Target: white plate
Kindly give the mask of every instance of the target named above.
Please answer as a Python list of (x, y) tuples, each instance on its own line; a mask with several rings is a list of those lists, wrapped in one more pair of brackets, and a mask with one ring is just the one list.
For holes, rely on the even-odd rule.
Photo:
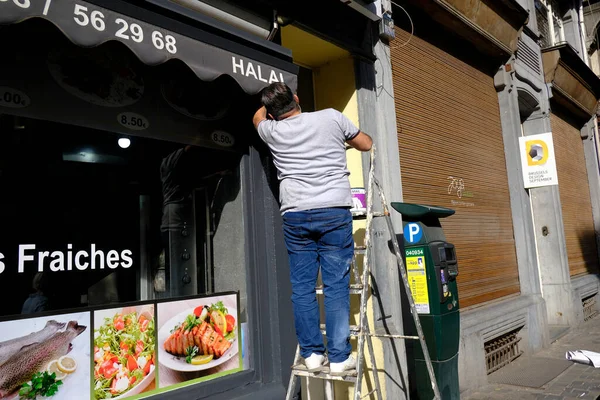
[(170, 330), (184, 322), (187, 316), (193, 313), (193, 308), (178, 314), (166, 322), (158, 332), (158, 362), (167, 368), (178, 371), (185, 372), (191, 372), (204, 370), (213, 368), (228, 361), (238, 354), (239, 349), (238, 343), (237, 330), (239, 326), (237, 319), (237, 310), (231, 307), (227, 307), (230, 314), (236, 318), (236, 337), (232, 342), (230, 347), (221, 358), (211, 360), (208, 364), (198, 365), (187, 364), (184, 357), (175, 356), (167, 352), (164, 348), (164, 343), (171, 335)]
[(156, 373), (156, 369), (151, 367), (151, 372), (137, 385), (130, 390), (117, 397), (111, 398), (114, 400), (121, 399), (135, 395), (139, 394), (154, 380)]

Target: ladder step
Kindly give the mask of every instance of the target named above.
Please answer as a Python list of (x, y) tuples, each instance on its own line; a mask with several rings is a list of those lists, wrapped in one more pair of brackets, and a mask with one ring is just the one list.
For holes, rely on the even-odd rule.
[(349, 382), (356, 382), (357, 376), (357, 372), (355, 369), (346, 371), (345, 375), (341, 376), (333, 375), (330, 374), (330, 370), (328, 366), (323, 367), (321, 371), (317, 372), (309, 372), (304, 364), (298, 364), (292, 367), (292, 373), (297, 376), (321, 379), (326, 380), (331, 380)]
[[(355, 325), (350, 325), (350, 335), (353, 336), (357, 336), (360, 332), (361, 331), (359, 326)], [(326, 325), (324, 324), (320, 324), (321, 333), (326, 334)]]
[[(360, 294), (362, 293), (363, 285), (361, 284), (351, 284), (350, 287), (350, 294)], [(323, 287), (322, 285), (318, 285), (316, 288), (316, 293), (319, 294), (323, 294)]]
[[(359, 219), (366, 218), (367, 214), (367, 212), (362, 210), (351, 210), (352, 216), (355, 218)], [(381, 217), (385, 215), (383, 212), (374, 212), (372, 213), (373, 217)]]
[(404, 335), (396, 329), (394, 325), (390, 324), (387, 329), (381, 327), (376, 329), (375, 332), (370, 332), (368, 335), (372, 337), (386, 338), (391, 339), (418, 340), (419, 340), (419, 336)]
[(364, 255), (366, 251), (366, 246), (355, 246), (354, 249), (355, 254), (360, 255)]

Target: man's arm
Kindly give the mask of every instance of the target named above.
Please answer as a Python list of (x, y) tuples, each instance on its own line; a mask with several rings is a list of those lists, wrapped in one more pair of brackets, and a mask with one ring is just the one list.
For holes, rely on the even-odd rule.
[(253, 123), (256, 129), (258, 129), (258, 126), (262, 121), (267, 119), (267, 113), (266, 109), (263, 105), (261, 108), (257, 110), (253, 118)]
[(367, 151), (371, 150), (372, 144), (372, 138), (367, 134), (361, 131), (353, 138), (348, 140), (347, 139), (347, 143), (354, 148), (360, 151)]

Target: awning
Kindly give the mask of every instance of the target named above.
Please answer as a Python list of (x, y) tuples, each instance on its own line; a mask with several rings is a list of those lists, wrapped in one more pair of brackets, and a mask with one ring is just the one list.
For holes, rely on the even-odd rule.
[[(159, 65), (171, 59), (180, 59), (202, 80), (211, 81), (226, 73), (236, 80), (246, 93), (255, 94), (272, 82), (284, 82), (296, 91), (298, 67), (289, 60), (282, 60), (254, 49), (244, 49), (244, 55), (233, 49), (240, 49), (240, 44), (228, 40), (218, 39), (219, 46), (201, 41), (91, 3), (79, 0), (46, 0), (42, 1), (22, 0), (2, 0), (0, 4), (0, 25), (12, 24), (36, 17), (48, 20), (58, 27), (73, 43), (83, 47), (94, 47), (108, 41), (118, 41), (126, 45), (144, 63), (150, 65)], [(205, 32), (202, 36), (208, 37), (215, 36)], [(193, 27), (194, 32), (201, 31)], [(258, 61), (267, 60), (272, 62)]]

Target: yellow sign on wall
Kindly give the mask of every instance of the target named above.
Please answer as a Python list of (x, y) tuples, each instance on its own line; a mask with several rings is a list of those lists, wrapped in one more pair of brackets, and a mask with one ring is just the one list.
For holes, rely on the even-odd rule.
[(523, 178), (525, 188), (531, 188), (554, 185), (558, 185), (558, 181), (552, 133), (541, 134), (519, 137)]
[(430, 309), (428, 292), (426, 264), (424, 253), (422, 249), (417, 249), (413, 250), (408, 250), (406, 260), (408, 280), (418, 314), (430, 314)]

